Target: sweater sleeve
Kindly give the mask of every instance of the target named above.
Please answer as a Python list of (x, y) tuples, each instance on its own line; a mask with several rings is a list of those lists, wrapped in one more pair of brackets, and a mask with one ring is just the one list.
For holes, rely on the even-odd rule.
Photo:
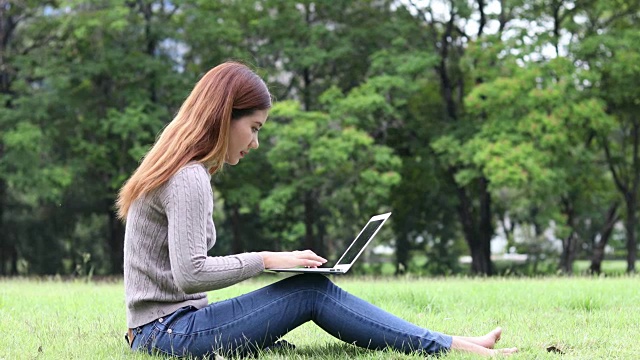
[(259, 274), (264, 268), (262, 257), (256, 253), (246, 253), (228, 256), (213, 257), (207, 256), (207, 224), (213, 205), (213, 198), (208, 172), (201, 166), (186, 166), (170, 179), (165, 190), (164, 204), (168, 223), (168, 246), (171, 271), (176, 284), (181, 290), (188, 294), (213, 290), (229, 286)]

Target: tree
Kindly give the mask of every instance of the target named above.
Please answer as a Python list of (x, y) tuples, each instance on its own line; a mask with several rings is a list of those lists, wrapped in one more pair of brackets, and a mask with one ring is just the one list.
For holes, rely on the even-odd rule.
[[(442, 110), (439, 120), (442, 134), (462, 136), (473, 133), (475, 125), (467, 121), (464, 114), (464, 97), (469, 85), (485, 82), (484, 74), (476, 73), (474, 77), (465, 72), (464, 60), (467, 44), (476, 42), (482, 44), (489, 42), (497, 45), (489, 50), (489, 60), (484, 54), (480, 54), (476, 59), (465, 61), (474, 62), (488, 61), (490, 66), (483, 69), (490, 71), (499, 66), (497, 58), (498, 52), (493, 49), (501, 47), (501, 36), (517, 4), (506, 4), (501, 1), (499, 13), (489, 15), (484, 1), (473, 2), (465, 1), (449, 1), (441, 3), (446, 9), (446, 15), (435, 13), (433, 3), (422, 6), (410, 1), (410, 8), (415, 15), (416, 31), (419, 39), (417, 51), (427, 51), (437, 54), (438, 60), (431, 67), (439, 86)], [(451, 153), (441, 152), (442, 148), (434, 148), (434, 153), (439, 159), (448, 183), (454, 185), (451, 195), (456, 199), (455, 210), (462, 233), (468, 245), (472, 258), (472, 272), (483, 274), (492, 274), (493, 268), (490, 256), (490, 242), (494, 233), (493, 222), (492, 203), (488, 180), (479, 173), (476, 179), (462, 183), (457, 181), (461, 173), (468, 174), (468, 169), (459, 167), (460, 163), (451, 157)], [(476, 8), (480, 19), (476, 34), (468, 34), (464, 25), (471, 21), (473, 13)], [(491, 36), (485, 30), (489, 18), (498, 23), (497, 35)]]
[[(560, 267), (564, 271), (571, 274), (573, 261), (580, 245), (580, 219), (589, 215), (591, 199), (599, 197), (601, 193), (593, 193), (608, 180), (598, 175), (602, 173), (597, 163), (598, 151), (592, 144), (592, 130), (607, 127), (609, 119), (602, 102), (592, 98), (584, 98), (582, 93), (574, 86), (571, 62), (558, 57), (544, 65), (522, 69), (508, 77), (500, 78), (476, 87), (467, 98), (468, 109), (471, 115), (483, 116), (484, 121), (475, 135), (463, 144), (456, 144), (453, 140), (436, 144), (439, 148), (451, 152), (454, 148), (460, 154), (455, 157), (475, 165), (489, 180), (490, 190), (495, 194), (509, 188), (525, 200), (525, 206), (546, 210), (536, 214), (537, 222), (544, 224), (554, 220), (556, 224), (556, 235), (564, 240)], [(518, 199), (509, 198), (511, 210), (517, 209)], [(472, 178), (478, 176), (471, 172), (467, 175)], [(466, 181), (461, 172), (460, 181)]]
[[(161, 128), (176, 108), (175, 95), (170, 90), (176, 82), (170, 70), (173, 64), (170, 57), (159, 44), (169, 30), (170, 11), (161, 3), (142, 2), (125, 4), (114, 2), (95, 4), (71, 2), (61, 4), (65, 11), (51, 11), (45, 18), (54, 24), (52, 29), (57, 38), (25, 59), (25, 77), (31, 80), (29, 85), (36, 89), (28, 104), (31, 111), (44, 113), (41, 125), (44, 138), (50, 139), (55, 146), (51, 154), (56, 157), (54, 162), (68, 171), (71, 188), (63, 194), (63, 202), (59, 205), (64, 212), (68, 231), (74, 231), (74, 223), (89, 223), (95, 214), (102, 215), (104, 232), (107, 236), (101, 251), (107, 255), (108, 265), (105, 271), (117, 273), (122, 271), (122, 250), (124, 227), (115, 215), (114, 202), (117, 191)], [(94, 239), (84, 239), (67, 245), (73, 262), (82, 261), (83, 249), (93, 248)], [(60, 266), (47, 272), (61, 271)], [(73, 237), (65, 236), (58, 239), (68, 239)]]
[[(267, 135), (274, 141), (265, 154), (273, 172), (275, 185), (267, 197), (261, 201), (261, 210), (266, 218), (277, 220), (282, 217), (293, 216), (302, 220), (302, 246), (321, 253), (330, 253), (342, 244), (329, 243), (325, 246), (323, 240), (348, 239), (365, 218), (378, 211), (388, 197), (390, 187), (400, 181), (397, 172), (400, 162), (390, 149), (373, 143), (373, 139), (363, 132), (319, 112), (302, 111), (297, 102), (280, 102), (273, 108)], [(297, 226), (294, 222), (286, 232), (295, 233)]]
[[(185, 29), (183, 40), (186, 45), (185, 68), (203, 71), (205, 67), (229, 58), (239, 59), (257, 67), (257, 71), (266, 78), (276, 101), (291, 99), (298, 101), (305, 111), (327, 110), (319, 99), (324, 92), (333, 86), (343, 90), (353, 87), (365, 78), (369, 65), (368, 58), (370, 53), (384, 46), (389, 37), (386, 25), (389, 12), (389, 1), (337, 1), (327, 2), (267, 0), (257, 4), (253, 1), (215, 2), (206, 1), (185, 5), (179, 15), (180, 23)], [(262, 207), (256, 207), (258, 197), (264, 196), (275, 183), (270, 168), (263, 162), (259, 165), (244, 165), (241, 170), (235, 169), (215, 180), (228, 212), (228, 224), (232, 230), (234, 249), (249, 249), (267, 243), (278, 248), (280, 238), (297, 238), (302, 228), (300, 219), (305, 218), (307, 242), (323, 249), (324, 230), (311, 230), (315, 212), (323, 207), (311, 191), (300, 195), (300, 201), (305, 202), (304, 213), (289, 212), (262, 224), (263, 216), (247, 216), (249, 209), (262, 212)], [(247, 221), (259, 227), (269, 240), (252, 231), (252, 227), (239, 225)], [(214, 37), (220, 46), (213, 47), (209, 44)], [(262, 155), (251, 156), (259, 162)], [(268, 146), (263, 143), (260, 153)]]
[[(0, 113), (0, 274), (17, 274), (20, 259), (26, 257), (44, 257), (48, 260), (55, 259), (60, 253), (60, 248), (55, 243), (55, 235), (60, 233), (51, 228), (47, 231), (38, 224), (49, 216), (61, 198), (61, 193), (70, 184), (69, 171), (55, 162), (54, 142), (47, 138), (42, 128), (48, 114), (33, 107), (38, 91), (32, 85), (38, 82), (30, 71), (28, 59), (58, 35), (52, 29), (52, 23), (44, 14), (45, 9), (50, 8), (54, 2), (32, 2), (0, 1), (0, 100), (2, 104)], [(49, 252), (42, 247), (35, 251), (28, 251), (24, 240), (30, 234), (36, 236), (45, 244), (49, 243)], [(34, 271), (45, 271), (55, 267), (55, 261), (39, 261)]]
[(640, 71), (636, 65), (640, 59), (640, 52), (632, 45), (640, 41), (640, 33), (637, 29), (638, 16), (640, 12), (640, 4), (633, 1), (622, 1), (614, 8), (607, 2), (595, 2), (587, 13), (587, 35), (576, 52), (589, 70), (585, 71), (584, 82), (588, 91), (606, 102), (611, 121), (611, 126), (595, 133), (599, 145), (604, 153), (607, 165), (616, 187), (625, 203), (625, 225), (627, 241), (627, 272), (634, 272), (638, 246), (636, 230), (638, 222), (637, 218), (638, 194), (640, 183), (640, 119), (637, 115), (638, 97), (635, 85), (640, 78)]

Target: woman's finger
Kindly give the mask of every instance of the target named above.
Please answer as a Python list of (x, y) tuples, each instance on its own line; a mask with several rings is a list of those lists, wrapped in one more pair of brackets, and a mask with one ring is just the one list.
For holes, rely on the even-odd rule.
[(324, 263), (312, 260), (305, 260), (303, 264), (300, 265), (302, 266), (311, 268), (315, 268), (320, 266)]
[(327, 261), (327, 260), (322, 257), (319, 256), (312, 251), (310, 250), (305, 250), (303, 251), (293, 251), (292, 254), (300, 258), (307, 259), (323, 262), (323, 263)]
[(317, 255), (313, 254), (307, 254), (302, 258), (309, 260), (325, 263), (327, 260)]

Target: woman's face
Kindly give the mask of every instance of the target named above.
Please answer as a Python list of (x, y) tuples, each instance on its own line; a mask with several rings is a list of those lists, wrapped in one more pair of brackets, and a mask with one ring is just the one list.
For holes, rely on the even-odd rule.
[(227, 151), (226, 164), (235, 165), (252, 149), (257, 149), (259, 145), (258, 138), (258, 132), (267, 120), (268, 110), (256, 110), (253, 114), (236, 119), (231, 120), (230, 136)]

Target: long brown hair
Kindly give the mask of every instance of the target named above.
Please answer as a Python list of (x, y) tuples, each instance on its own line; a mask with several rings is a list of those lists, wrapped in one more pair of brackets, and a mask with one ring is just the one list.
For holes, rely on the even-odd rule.
[(120, 219), (125, 219), (132, 202), (142, 195), (156, 189), (164, 183), (182, 167), (192, 160), (204, 163), (212, 174), (221, 169), (226, 159), (230, 125), (231, 120), (252, 114), (255, 110), (263, 110), (271, 108), (271, 96), (263, 80), (245, 65), (235, 62), (226, 62), (208, 71), (196, 85), (182, 105), (174, 119), (167, 125), (137, 169), (120, 190), (117, 201), (118, 215)]

